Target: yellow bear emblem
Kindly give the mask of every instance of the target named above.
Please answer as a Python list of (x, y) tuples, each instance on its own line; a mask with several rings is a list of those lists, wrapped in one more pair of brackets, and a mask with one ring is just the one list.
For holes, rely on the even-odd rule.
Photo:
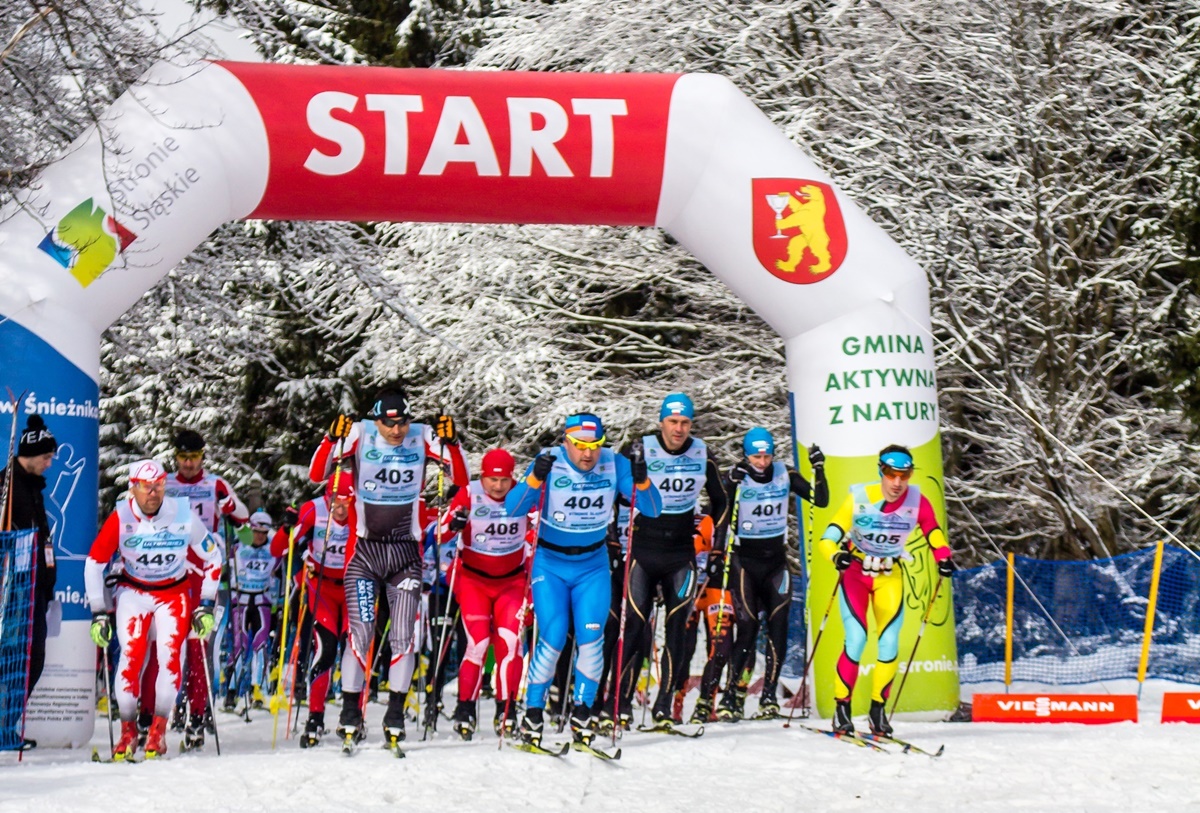
[(825, 226), (826, 204), (824, 193), (817, 185), (805, 184), (793, 194), (789, 194), (785, 209), (791, 213), (776, 220), (775, 225), (778, 231), (791, 228), (799, 228), (799, 233), (789, 239), (786, 260), (776, 260), (776, 269), (786, 273), (794, 273), (803, 258), (806, 249), (811, 253), (816, 262), (807, 270), (814, 275), (824, 274), (831, 269), (832, 263), (829, 246), (830, 239)]

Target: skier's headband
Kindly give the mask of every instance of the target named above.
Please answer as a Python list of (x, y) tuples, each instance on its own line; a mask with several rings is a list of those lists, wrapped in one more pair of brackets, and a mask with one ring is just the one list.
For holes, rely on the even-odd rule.
[(879, 466), (882, 475), (899, 475), (906, 478), (911, 477), (915, 466), (912, 455), (906, 451), (898, 450), (889, 450), (880, 455)]

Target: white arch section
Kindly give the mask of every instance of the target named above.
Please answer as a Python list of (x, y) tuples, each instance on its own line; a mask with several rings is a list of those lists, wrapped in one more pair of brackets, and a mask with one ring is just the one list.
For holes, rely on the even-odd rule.
[[(81, 561), (96, 530), (99, 337), (108, 326), (222, 223), (243, 218), (591, 224), (661, 227), (670, 233), (775, 329), (785, 340), (796, 462), (805, 463), (802, 447), (818, 442), (826, 452), (835, 506), (850, 483), (873, 479), (875, 453), (888, 442), (910, 445), (917, 454), (921, 486), (944, 519), (936, 391), (927, 284), (923, 271), (729, 81), (714, 75), (620, 75), (483, 72), (209, 62), (156, 66), (132, 87), (0, 216), (0, 383), (26, 394), (17, 411), (42, 413), (65, 449), (49, 475), (66, 622), (83, 622)], [(942, 709), (957, 705), (957, 674), (944, 665), (912, 676), (904, 707)], [(955, 662), (949, 596), (943, 591), (943, 629), (932, 657)], [(835, 579), (824, 562), (814, 564), (811, 589), (822, 607)], [(818, 703), (826, 709), (834, 646), (818, 659)]]

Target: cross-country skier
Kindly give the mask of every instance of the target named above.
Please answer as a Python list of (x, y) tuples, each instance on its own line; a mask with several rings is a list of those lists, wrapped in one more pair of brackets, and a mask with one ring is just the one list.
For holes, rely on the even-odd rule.
[[(735, 721), (742, 717), (748, 679), (746, 672), (756, 646), (760, 612), (765, 615), (767, 638), (764, 681), (759, 702), (759, 717), (778, 715), (777, 684), (786, 651), (788, 618), (791, 602), (791, 583), (787, 565), (787, 516), (792, 494), (821, 507), (828, 506), (829, 494), (824, 472), (824, 455), (815, 445), (807, 451), (814, 470), (814, 484), (774, 459), (775, 441), (768, 430), (757, 426), (746, 433), (743, 442), (744, 458), (730, 469), (731, 502), (735, 501), (736, 546), (728, 560), (729, 578), (737, 614), (737, 626), (729, 682), (717, 714), (720, 720)], [(724, 557), (715, 551), (709, 562), (712, 580), (723, 579)]]
[[(136, 751), (138, 735), (136, 720), (140, 690), (139, 680), (151, 641), (154, 645), (159, 665), (155, 706), (144, 749), (148, 758), (165, 754), (167, 719), (180, 686), (184, 639), (190, 628), (202, 640), (210, 634), (214, 625), (213, 606), (219, 579), (220, 553), (214, 539), (184, 499), (165, 498), (166, 472), (156, 460), (141, 460), (129, 466), (130, 496), (120, 501), (102, 526), (90, 549), (84, 570), (86, 593), (94, 617), (90, 629), (92, 640), (103, 649), (111, 641), (113, 630), (104, 601), (105, 570), (116, 553), (124, 569), (114, 593), (116, 634), (121, 651), (115, 682), (115, 695), (121, 716), (121, 736), (113, 751), (113, 759), (130, 759)], [(189, 558), (200, 564), (199, 605), (192, 605), (188, 588)]]
[(411, 406), (402, 387), (387, 387), (375, 395), (364, 419), (357, 422), (345, 415), (338, 415), (315, 453), (308, 472), (313, 482), (325, 482), (335, 468), (335, 454), (341, 448), (343, 468), (354, 473), (356, 534), (355, 551), (348, 561), (344, 580), (351, 638), (342, 662), (343, 705), (337, 733), (347, 747), (364, 738), (361, 698), (375, 626), (377, 599), (387, 601), (390, 611), (389, 701), (383, 724), (386, 745), (397, 751), (404, 736), (404, 709), (412, 677), (419, 631), (422, 570), (420, 508), (427, 461), (450, 466), (452, 483), (466, 487), (469, 475), (451, 416), (439, 415), (434, 426), (413, 422)]
[(617, 494), (634, 501), (634, 509), (651, 518), (660, 515), (663, 499), (647, 474), (647, 466), (639, 445), (629, 458), (604, 447), (605, 435), (600, 417), (590, 413), (579, 413), (566, 418), (564, 443), (559, 447), (542, 450), (504, 501), (509, 516), (525, 515), (544, 501), (531, 580), (534, 607), (539, 633), (529, 666), (526, 713), (521, 723), (522, 738), (534, 745), (541, 745), (546, 695), (567, 637), (568, 617), (573, 619), (577, 651), (574, 682), (574, 704), (571, 718), (572, 738), (588, 746), (595, 734), (591, 711), (602, 667), (603, 630), (610, 606), (611, 594), (606, 536)]
[(655, 726), (663, 727), (672, 725), (672, 702), (680, 675), (686, 678), (688, 665), (683, 661), (687, 644), (686, 629), (697, 591), (694, 538), (696, 509), (702, 493), (707, 496), (717, 538), (722, 540), (727, 528), (726, 496), (718, 465), (703, 440), (691, 434), (695, 411), (692, 401), (684, 392), (666, 395), (660, 407), (658, 432), (642, 438), (649, 477), (662, 497), (663, 507), (659, 516), (648, 515), (639, 505), (633, 520), (633, 535), (627, 567), (628, 580), (624, 587), (626, 603), (626, 627), (622, 660), (620, 725), (627, 728), (642, 659), (635, 657), (652, 615), (657, 591), (663, 596), (665, 643), (661, 653), (659, 690), (652, 711)]
[[(231, 627), (234, 638), (230, 656), (226, 708), (235, 707), (237, 696), (248, 692), (255, 708), (262, 708), (265, 701), (262, 688), (267, 669), (268, 647), (272, 627), (270, 590), (279, 562), (268, 544), (269, 535), (273, 529), (273, 520), (265, 510), (259, 509), (250, 515), (251, 541), (247, 544), (236, 544), (230, 555)], [(190, 723), (183, 742), (188, 748), (203, 744), (202, 735), (198, 743), (193, 740), (193, 727)]]
[(910, 559), (905, 543), (918, 526), (927, 541), (941, 576), (949, 576), (953, 569), (952, 553), (930, 502), (910, 481), (915, 469), (912, 453), (904, 446), (890, 445), (881, 450), (878, 462), (879, 482), (853, 485), (818, 543), (819, 550), (840, 572), (840, 609), (845, 635), (844, 649), (837, 663), (834, 686), (835, 707), (834, 730), (852, 733), (851, 699), (867, 638), (868, 602), (872, 607), (878, 632), (878, 655), (873, 674), (869, 724), (872, 733), (890, 737), (892, 730), (884, 710), (897, 669), (898, 646), (903, 617), (904, 579), (896, 560)]
[(302, 749), (317, 745), (325, 730), (324, 711), (333, 667), (336, 659), (339, 640), (347, 632), (347, 617), (344, 586), (345, 563), (354, 545), (353, 473), (344, 470), (330, 477), (322, 497), (303, 503), (295, 513), (292, 528), (281, 527), (270, 544), (273, 555), (284, 559), (293, 533), (296, 547), (303, 551), (303, 596), (307, 604), (309, 617), (313, 619), (312, 632), (314, 648), (308, 679), (308, 716), (300, 742)]

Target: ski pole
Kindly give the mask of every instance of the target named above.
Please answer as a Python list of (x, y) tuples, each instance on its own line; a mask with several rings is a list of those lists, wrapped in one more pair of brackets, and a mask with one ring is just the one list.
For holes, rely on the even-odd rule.
[[(292, 714), (297, 678), (298, 661), (303, 625), (306, 615), (308, 604), (306, 597), (302, 595), (296, 623), (296, 631), (293, 637), (291, 652), (288, 658), (288, 665), (291, 681), (288, 688), (285, 739), (289, 738), (293, 732), (292, 721)], [(284, 674), (281, 670), (279, 678), (280, 684), (284, 679)]]
[(919, 644), (925, 630), (944, 577), (939, 574), (938, 579), (935, 583), (934, 589), (924, 614), (908, 660), (899, 686), (893, 700), (891, 713), (887, 716), (889, 724), (898, 706), (898, 701), (901, 695)]
[(288, 627), (288, 618), (291, 598), (292, 578), (296, 533), (296, 529), (294, 525), (289, 536), (287, 561), (284, 582), (284, 599), (281, 623), (281, 644), (277, 668), (281, 679), (277, 682), (272, 712), (273, 719), (272, 742), (272, 750), (276, 748), (278, 725), (278, 707), (281, 696), (283, 667), (286, 654), (286, 646), (282, 645), (282, 640), (286, 635)]
[(633, 483), (630, 496), (630, 507), (626, 555), (622, 591), (622, 598), (616, 657), (616, 684), (617, 690), (614, 694), (614, 703), (612, 743), (615, 748), (620, 724), (619, 710), (623, 692), (623, 653), (629, 594), (629, 582), (631, 565), (633, 533), (635, 519), (637, 483)]
[(10, 530), (11, 518), (11, 506), (9, 500), (12, 493), (11, 484), (13, 479), (14, 451), (16, 440), (19, 415), (18, 410), (20, 399), (24, 397), (26, 391), (23, 391), (20, 397), (14, 397), (11, 389), (6, 388), (10, 403), (12, 407), (12, 421), (7, 455), (5, 459), (6, 474), (0, 496), (0, 516), (4, 520), (0, 525), (0, 530)]
[(112, 718), (113, 706), (114, 701), (112, 695), (110, 679), (110, 668), (107, 648), (97, 648), (102, 662), (102, 666), (107, 710), (107, 724), (110, 743), (110, 756), (115, 750), (115, 745), (114, 730)]
[[(805, 697), (807, 676), (814, 660), (815, 655), (842, 582), (844, 573), (839, 571), (839, 576), (826, 607), (823, 615), (803, 672), (799, 690), (801, 699)], [(797, 705), (793, 705), (787, 719), (784, 724), (783, 728), (789, 728)]]
[(216, 721), (216, 712), (212, 696), (213, 685), (211, 679), (208, 661), (208, 654), (207, 641), (201, 638), (202, 655), (201, 659), (206, 680), (208, 687), (207, 698), (209, 715), (213, 728), (214, 741), (216, 748), (216, 755), (220, 756), (221, 753), (218, 728)]
[[(32, 655), (34, 611), (38, 573), (38, 558), (37, 554), (39, 543), (36, 530), (30, 532), (30, 552), (31, 560), (29, 570), (31, 583), (30, 587), (27, 626), (28, 637), (26, 649), (23, 703), (21, 719), (21, 732), (22, 746), (24, 745), (30, 689), (30, 668)], [(22, 761), (24, 750), (23, 746), (18, 755), (18, 762)], [(11, 502), (9, 507), (11, 515)]]

